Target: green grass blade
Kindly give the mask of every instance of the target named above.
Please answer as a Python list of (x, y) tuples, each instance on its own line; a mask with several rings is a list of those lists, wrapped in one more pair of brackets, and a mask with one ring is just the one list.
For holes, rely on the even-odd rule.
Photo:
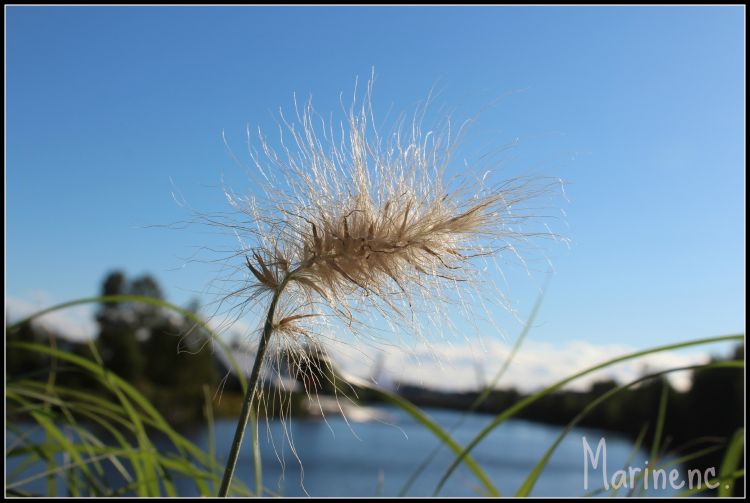
[(254, 470), (256, 494), (259, 497), (263, 496), (263, 489), (262, 468), (260, 447), (259, 434), (259, 422), (255, 413), (251, 411), (249, 419), (252, 435), (252, 447), (254, 462)]
[(570, 431), (586, 416), (602, 403), (622, 391), (642, 382), (669, 374), (673, 372), (700, 369), (723, 368), (744, 368), (744, 361), (728, 361), (674, 368), (654, 373), (644, 376), (625, 384), (612, 389), (602, 394), (586, 406), (573, 420), (568, 423), (532, 470), (524, 482), (516, 493), (516, 497), (528, 497), (532, 490), (541, 473), (546, 466), (553, 453)]
[[(719, 474), (719, 478), (725, 478), (736, 471), (741, 459), (744, 448), (744, 440), (745, 432), (744, 428), (739, 428), (732, 437), (721, 464)], [(733, 494), (735, 479), (731, 479), (721, 484), (718, 490), (719, 497), (731, 497)]]
[[(666, 415), (669, 387), (668, 381), (664, 380), (662, 386), (659, 402), (653, 440), (648, 463), (652, 467), (656, 465), (659, 458), (659, 454), (662, 449), (662, 439), (664, 426)], [(645, 495), (645, 483), (642, 487), (638, 482), (631, 490), (631, 495), (635, 488), (639, 487), (639, 496)], [(640, 473), (636, 478), (639, 483), (642, 478)]]
[[(441, 427), (427, 416), (417, 407), (403, 398), (397, 395), (375, 387), (364, 381), (357, 380), (356, 384), (369, 390), (384, 400), (400, 408), (411, 416), (418, 422), (430, 431), (456, 454), (460, 454), (464, 451), (459, 444)], [(472, 457), (463, 455), (462, 460), (468, 468), (484, 487), (488, 494), (496, 497), (500, 496), (498, 489), (494, 486), (489, 478)]]
[(733, 483), (737, 479), (745, 476), (745, 469), (738, 470), (726, 475), (717, 477), (705, 482), (703, 485), (695, 488), (689, 489), (678, 494), (677, 497), (685, 497), (694, 496), (711, 489), (709, 485), (717, 488), (729, 483)]
[(664, 380), (661, 392), (654, 437), (650, 454), (650, 463), (656, 461), (658, 458), (661, 447), (661, 443), (665, 421), (669, 389), (669, 385), (668, 381)]
[[(203, 329), (214, 342), (220, 346), (226, 355), (243, 390), (247, 389), (247, 381), (245, 369), (241, 368), (228, 345), (195, 313), (160, 299), (145, 296), (129, 295), (114, 295), (83, 298), (59, 304), (37, 312), (9, 326), (7, 330), (11, 332), (17, 330), (23, 325), (41, 316), (60, 310), (84, 304), (102, 304), (124, 302), (133, 302), (151, 305), (173, 311), (181, 315)], [(146, 400), (131, 387), (123, 381), (116, 383), (128, 396), (151, 414), (154, 420), (163, 427), (167, 424), (163, 419), (150, 405)], [(187, 442), (167, 426), (164, 430), (178, 448), (187, 448), (193, 454), (199, 456), (205, 454), (191, 443)], [(256, 478), (260, 479), (261, 469), (261, 459), (259, 453), (259, 447), (255, 446), (254, 451), (256, 470)], [(101, 361), (99, 361), (99, 371), (89, 365), (88, 370), (93, 372), (97, 377), (102, 377)], [(144, 462), (149, 466), (145, 469), (154, 469), (153, 464), (148, 461), (148, 457), (144, 457)], [(154, 485), (150, 485), (151, 490), (157, 489)], [(145, 443), (148, 438), (140, 437)], [(213, 457), (209, 463), (216, 463)], [(143, 497), (147, 494), (139, 494)]]
[[(210, 459), (215, 459), (216, 448), (215, 447), (215, 439), (214, 420), (213, 409), (210, 392), (208, 385), (203, 385), (204, 401), (204, 414), (207, 425), (207, 429), (208, 455)], [(218, 489), (215, 483), (211, 494), (215, 494)]]
[(495, 390), (502, 377), (507, 371), (523, 343), (529, 334), (531, 329), (540, 309), (552, 274), (548, 274), (542, 289), (535, 302), (528, 318), (521, 332), (515, 342), (508, 356), (500, 369), (491, 382), (477, 398), (468, 411), (472, 412), (478, 408), (488, 397), (491, 392)]
[[(43, 345), (17, 342), (12, 344), (12, 347), (34, 351), (56, 357), (83, 368), (91, 373), (104, 384), (119, 400), (134, 428), (139, 448), (138, 455), (141, 466), (137, 471), (145, 473), (163, 473), (162, 469), (155, 461), (154, 455), (157, 451), (150, 441), (144, 427), (144, 422), (142, 417), (131, 404), (130, 398), (170, 437), (179, 449), (184, 449), (184, 444), (179, 437), (171, 428), (161, 416), (141, 394), (127, 382), (93, 362), (82, 357), (57, 350)], [(158, 481), (150, 477), (147, 485), (138, 487), (138, 496), (159, 496), (161, 492)], [(165, 487), (169, 492), (170, 484), (167, 480)]]
[[(644, 440), (646, 434), (648, 430), (648, 424), (644, 424), (639, 433), (634, 443), (633, 448), (627, 459), (625, 463), (624, 468), (632, 465), (632, 462), (639, 451)], [(618, 493), (620, 488), (619, 487), (615, 487), (610, 495), (611, 497), (615, 497)]]
[(631, 353), (611, 359), (576, 373), (520, 401), (497, 416), (475, 436), (461, 453), (455, 459), (441, 478), (433, 494), (437, 496), (448, 479), (462, 461), (464, 457), (468, 454), (495, 428), (531, 404), (543, 397), (582, 377), (615, 364), (656, 353), (700, 345), (732, 341), (740, 341), (744, 340), (744, 335), (731, 335), (729, 336), (719, 336), (666, 345)]
[[(448, 431), (452, 432), (459, 428), (470, 414), (474, 411), (488, 398), (492, 391), (496, 389), (498, 384), (514, 359), (524, 341), (529, 333), (531, 328), (540, 308), (552, 274), (548, 274), (543, 287), (521, 332), (514, 343), (510, 352), (503, 364), (490, 383), (484, 388), (482, 392), (462, 415), (458, 422)], [(441, 442), (429, 453), (424, 461), (419, 465), (399, 491), (399, 496), (405, 496), (408, 491), (427, 467), (431, 463), (442, 448), (445, 445)]]
[(247, 388), (247, 381), (244, 370), (240, 367), (228, 345), (196, 314), (191, 311), (175, 305), (163, 300), (147, 296), (129, 295), (114, 295), (110, 296), (103, 296), (83, 298), (55, 305), (37, 312), (7, 327), (8, 332), (16, 331), (23, 325), (37, 318), (56, 311), (86, 304), (103, 304), (125, 302), (132, 302), (146, 304), (170, 310), (181, 315), (198, 326), (207, 333), (207, 335), (223, 349), (229, 360), (243, 389)]
[[(118, 450), (107, 450), (108, 452), (97, 456), (85, 459), (78, 455), (75, 461), (60, 466), (56, 466), (50, 469), (30, 476), (26, 478), (6, 485), (6, 489), (16, 488), (33, 481), (53, 475), (62, 474), (71, 469), (78, 467), (83, 469), (87, 469), (89, 464), (107, 457), (118, 454)], [(78, 452), (77, 448), (69, 446), (66, 446), (66, 452)]]
[[(60, 429), (47, 417), (42, 414), (32, 412), (32, 416), (36, 422), (42, 426), (45, 431), (54, 442), (61, 447), (61, 451), (70, 455), (74, 462), (73, 466), (81, 466), (82, 474), (92, 486), (103, 492), (105, 492), (94, 476), (74, 445)], [(78, 495), (77, 485), (73, 484), (70, 488), (73, 495)], [(55, 473), (51, 471), (57, 467), (52, 463), (48, 469), (48, 472)]]

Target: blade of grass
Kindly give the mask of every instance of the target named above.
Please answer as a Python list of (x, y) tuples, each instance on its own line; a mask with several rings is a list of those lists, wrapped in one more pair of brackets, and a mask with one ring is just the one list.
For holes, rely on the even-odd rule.
[(256, 496), (261, 497), (263, 496), (263, 489), (262, 470), (259, 435), (259, 423), (256, 415), (252, 410), (249, 419), (252, 435), (252, 447), (254, 462), (254, 470), (255, 480)]
[[(492, 380), (475, 400), (469, 408), (462, 415), (454, 426), (450, 428), (449, 432), (453, 432), (461, 426), (469, 415), (473, 412), (488, 398), (492, 391), (496, 389), (500, 380), (510, 366), (522, 344), (525, 340), (531, 328), (540, 308), (552, 274), (548, 273), (543, 287), (521, 332), (517, 338), (508, 356), (501, 367)], [(444, 444), (441, 442), (431, 451), (425, 459), (412, 474), (403, 486), (399, 492), (399, 496), (405, 496), (408, 491), (414, 483), (441, 450)]]
[[(669, 388), (668, 381), (663, 380), (658, 409), (654, 435), (648, 463), (652, 468), (657, 462), (659, 458), (659, 453), (661, 449), (661, 443), (665, 419)], [(645, 495), (645, 485), (635, 484), (630, 490), (629, 496), (632, 496), (637, 487), (639, 487), (639, 496)], [(639, 482), (641, 478), (640, 474), (636, 477)]]
[[(57, 359), (53, 356), (50, 360), (50, 369), (48, 373), (47, 384), (47, 393), (54, 385), (56, 374)], [(47, 478), (47, 490), (49, 495), (56, 496), (57, 488), (56, 478), (53, 475)], [(55, 467), (54, 457), (51, 457), (48, 461), (48, 470)], [(56, 341), (54, 335), (50, 335), (50, 344), (54, 349)], [(74, 487), (70, 489), (71, 495), (78, 495), (76, 490)], [(45, 429), (45, 435), (49, 436), (49, 431)]]
[(644, 376), (630, 382), (612, 389), (602, 394), (590, 403), (577, 415), (568, 423), (532, 470), (517, 492), (516, 497), (528, 497), (535, 484), (553, 453), (567, 435), (581, 420), (602, 403), (613, 396), (642, 382), (666, 375), (673, 372), (701, 369), (724, 368), (744, 368), (744, 361), (728, 361), (726, 362), (719, 362), (674, 368), (661, 371)]
[[(650, 468), (652, 471), (658, 469), (666, 469), (670, 467), (682, 465), (690, 461), (701, 457), (709, 453), (719, 450), (722, 446), (711, 446), (680, 457), (661, 464), (656, 464)], [(638, 473), (635, 478), (635, 485), (639, 485), (644, 476), (644, 473)]]
[[(93, 454), (93, 450), (90, 444), (102, 444), (94, 435), (79, 426), (74, 416), (71, 412), (68, 403), (58, 398), (57, 391), (58, 387), (55, 383), (58, 366), (56, 357), (52, 357), (51, 363), (52, 370), (50, 373), (50, 377), (44, 387), (45, 396), (41, 399), (49, 411), (53, 406), (58, 408), (64, 419), (63, 428), (70, 428), (72, 433), (76, 433), (89, 454)], [(92, 467), (96, 470), (100, 477), (104, 474), (104, 470), (100, 463), (96, 462)], [(69, 484), (69, 488), (73, 493), (77, 492), (77, 489)], [(52, 343), (51, 347), (56, 349), (55, 339), (51, 338)], [(71, 477), (70, 481), (75, 485), (75, 479)], [(91, 486), (93, 490), (97, 487)], [(69, 474), (73, 475), (73, 470)]]
[[(215, 446), (214, 418), (213, 413), (213, 408), (208, 384), (203, 386), (204, 402), (204, 414), (207, 425), (207, 433), (208, 453), (209, 459), (215, 459), (215, 455), (216, 451)], [(218, 489), (214, 483), (212, 494), (214, 494)]]
[(37, 462), (44, 462), (49, 458), (50, 454), (54, 450), (54, 446), (50, 446), (43, 444), (33, 443), (25, 433), (11, 423), (7, 423), (6, 429), (17, 436), (17, 441), (12, 450), (12, 454), (6, 451), (6, 458), (21, 456), (26, 454), (26, 459), (21, 462), (11, 474), (6, 474), (6, 485), (9, 480), (14, 480), (18, 478), (28, 466), (30, 466)]
[(208, 336), (222, 348), (227, 355), (239, 381), (244, 390), (247, 385), (247, 380), (244, 372), (234, 357), (229, 347), (196, 313), (163, 300), (145, 296), (133, 295), (112, 295), (83, 298), (55, 305), (37, 312), (7, 327), (7, 331), (12, 332), (35, 319), (53, 312), (85, 304), (101, 304), (125, 302), (132, 302), (146, 304), (167, 309), (177, 313), (194, 323), (206, 332)]
[[(678, 466), (699, 458), (722, 448), (720, 445), (714, 445), (679, 457), (668, 461), (668, 462), (658, 464), (651, 468), (655, 469), (666, 469), (674, 466)], [(602, 487), (594, 491), (585, 494), (584, 497), (589, 497), (596, 496), (604, 492), (606, 490)], [(632, 456), (623, 466), (623, 470), (627, 471), (627, 467), (632, 465)], [(642, 477), (642, 473), (638, 473), (635, 479), (635, 485), (639, 484)], [(613, 488), (613, 490), (609, 497), (613, 497), (617, 495), (617, 488)]]
[[(118, 398), (126, 415), (133, 424), (136, 436), (140, 435), (144, 424), (156, 428), (166, 434), (181, 453), (191, 455), (201, 462), (213, 469), (221, 469), (215, 459), (210, 458), (199, 448), (173, 430), (162, 417), (138, 391), (119, 377), (105, 370), (98, 364), (79, 356), (57, 351), (42, 345), (25, 343), (13, 343), (12, 347), (35, 351), (45, 354), (55, 353), (57, 357), (81, 367), (103, 382)], [(141, 442), (148, 442), (145, 448), (152, 453), (156, 451), (145, 436), (139, 436)], [(126, 396), (131, 398), (143, 411), (144, 416), (134, 410)], [(203, 480), (195, 480), (201, 486), (199, 490), (202, 494), (206, 494), (208, 490)], [(246, 493), (245, 488), (239, 485), (234, 492)], [(148, 490), (158, 492), (158, 482), (155, 489), (152, 483)], [(157, 465), (155, 469), (162, 472), (162, 467)], [(139, 449), (139, 454), (143, 457), (143, 449)], [(137, 413), (138, 417), (134, 417)]]
[[(119, 445), (128, 453), (127, 457), (131, 464), (135, 464), (135, 451), (126, 441), (120, 432), (110, 422), (105, 420), (100, 416), (85, 409), (82, 405), (77, 412), (100, 426), (113, 436)], [(107, 459), (124, 479), (128, 483), (133, 482), (133, 478), (124, 466), (115, 456)]]
[[(196, 469), (186, 460), (179, 458), (175, 461), (158, 454), (157, 459), (160, 466), (166, 467), (189, 475), (191, 480), (211, 479), (218, 482), (218, 472), (206, 472)], [(117, 455), (132, 458), (133, 450), (118, 432), (116, 428), (112, 428), (108, 421), (104, 421), (95, 414), (89, 414), (79, 406), (76, 411), (105, 427), (120, 441), (124, 448), (113, 452)], [(73, 463), (64, 464), (65, 471), (53, 469), (15, 483), (20, 484), (48, 475), (66, 473), (68, 468), (74, 468), (80, 465)], [(94, 453), (88, 457), (88, 463), (97, 464), (102, 457), (97, 454), (102, 451), (111, 452), (103, 444), (95, 445)], [(134, 480), (126, 475), (130, 488), (133, 489), (144, 484), (147, 478), (142, 475)], [(168, 495), (176, 496), (171, 480), (169, 484), (165, 484), (165, 490)], [(199, 493), (204, 496), (213, 494), (204, 484), (199, 486)], [(168, 472), (163, 472), (155, 478), (147, 479), (152, 481), (164, 481), (164, 476), (170, 477)], [(75, 445), (74, 449), (91, 453), (91, 449), (87, 446)], [(118, 463), (111, 453), (107, 459), (114, 463)], [(70, 447), (66, 447), (66, 452), (70, 450)]]
[[(66, 353), (56, 349), (36, 344), (22, 343), (12, 343), (13, 347), (44, 353), (83, 367), (92, 373), (116, 395), (122, 405), (135, 428), (136, 437), (139, 445), (138, 456), (142, 464), (142, 468), (145, 473), (157, 473), (161, 469), (154, 463), (153, 454), (156, 450), (149, 439), (140, 416), (133, 407), (123, 391), (127, 389), (132, 392), (131, 396), (137, 399), (140, 405), (147, 402), (134, 388), (118, 377), (95, 363), (79, 356)], [(145, 487), (139, 487), (139, 496), (160, 496), (160, 491), (158, 481), (152, 481)]]
[[(83, 475), (90, 484), (103, 492), (103, 489), (89, 469), (73, 444), (67, 438), (64, 433), (47, 418), (44, 415), (33, 412), (32, 416), (37, 423), (41, 425), (48, 434), (50, 439), (54, 440), (62, 448), (62, 452), (68, 453), (74, 461), (76, 466), (81, 466)], [(71, 488), (74, 495), (78, 494), (77, 486), (73, 485)]]
[[(101, 398), (74, 390), (58, 386), (57, 391), (60, 395), (74, 397), (84, 401), (80, 402), (70, 401), (71, 406), (79, 413), (88, 417), (97, 422), (101, 422), (102, 426), (109, 430), (124, 447), (129, 445), (119, 433), (117, 429), (112, 427), (108, 421), (104, 421), (101, 416), (105, 417), (110, 420), (118, 422), (121, 428), (125, 428), (134, 433), (135, 429), (126, 416), (126, 411), (120, 406), (107, 402)], [(147, 426), (159, 429), (159, 425), (155, 424), (153, 420), (147, 417), (140, 417)], [(38, 398), (42, 400), (51, 398), (32, 392), (25, 391), (27, 395)], [(36, 387), (37, 383), (29, 382), (28, 386), (32, 388)], [(11, 389), (11, 392), (15, 392), (17, 385)], [(213, 461), (214, 457), (209, 455), (208, 459)], [(202, 486), (199, 491), (206, 492)], [(86, 400), (91, 402), (91, 404), (85, 402)], [(144, 477), (136, 477), (139, 479)], [(218, 467), (218, 464), (213, 465)], [(136, 467), (140, 465), (135, 464)]]
[[(54, 467), (53, 469), (35, 474), (24, 479), (6, 485), (6, 489), (13, 489), (33, 481), (53, 475), (61, 474), (73, 468), (85, 468), (86, 466), (113, 456), (128, 456), (128, 449), (111, 448), (103, 446), (97, 454), (88, 458), (84, 458), (80, 457), (77, 461)], [(160, 464), (176, 472), (181, 473), (191, 478), (200, 478), (208, 480), (216, 480), (216, 475), (209, 472), (197, 469), (190, 464), (179, 458), (170, 457), (159, 454), (155, 457)], [(137, 480), (132, 482), (128, 487), (129, 490), (135, 489), (137, 485), (145, 483), (145, 477), (144, 480)], [(159, 475), (152, 476), (148, 483), (158, 482)], [(77, 452), (83, 450), (77, 446), (72, 449)], [(202, 495), (211, 494), (207, 492)]]
[[(440, 441), (446, 445), (456, 454), (460, 454), (464, 451), (459, 444), (442, 428), (425, 414), (417, 407), (403, 398), (393, 393), (375, 387), (365, 381), (354, 378), (349, 378), (359, 386), (366, 388), (382, 399), (400, 408), (411, 416), (418, 422), (434, 434)], [(491, 496), (500, 497), (500, 493), (474, 459), (469, 456), (463, 456), (462, 460)]]
[(677, 497), (687, 497), (697, 495), (712, 488), (707, 487), (709, 484), (715, 487), (719, 487), (727, 483), (735, 481), (737, 479), (745, 476), (745, 469), (741, 470), (737, 470), (727, 475), (716, 477), (707, 481), (701, 486), (689, 489), (678, 494)]
[[(648, 428), (648, 422), (642, 426), (642, 427), (634, 443), (630, 453), (624, 464), (622, 469), (627, 470), (627, 467), (632, 465), (632, 462), (637, 454), (640, 450)], [(597, 489), (584, 494), (584, 497), (590, 497), (597, 496), (605, 492), (607, 489), (601, 487)], [(616, 497), (620, 487), (614, 487), (608, 497)]]
[(668, 381), (664, 380), (661, 392), (654, 437), (650, 454), (650, 462), (657, 460), (661, 447), (661, 443), (666, 416), (667, 405), (669, 389), (669, 385)]
[[(64, 396), (73, 397), (81, 401), (79, 406), (88, 408), (117, 422), (122, 426), (127, 428), (134, 433), (135, 429), (127, 419), (121, 416), (126, 415), (126, 411), (123, 407), (93, 395), (68, 388), (58, 386), (56, 391)], [(161, 432), (166, 434), (165, 425), (167, 429), (171, 429), (170, 425), (154, 420), (151, 416), (143, 415), (140, 417), (144, 424)], [(190, 449), (186, 449), (192, 455), (197, 455), (201, 462), (205, 463), (214, 458), (208, 457), (194, 445)], [(178, 444), (182, 445), (190, 441), (180, 437), (176, 432), (172, 432)], [(37, 384), (30, 380), (27, 385), (32, 388)], [(35, 395), (41, 399), (46, 397)], [(89, 405), (85, 402), (91, 402)], [(13, 390), (16, 388), (9, 388)]]
[[(635, 442), (632, 450), (628, 458), (625, 463), (624, 467), (632, 466), (632, 462), (636, 455), (639, 451), (644, 440), (646, 432), (648, 431), (648, 422), (642, 428)], [(618, 494), (620, 487), (614, 487), (612, 492), (609, 496), (614, 497)]]
[[(78, 467), (86, 469), (88, 464), (101, 459), (114, 455), (119, 451), (116, 450), (108, 450), (109, 452), (90, 458), (84, 459), (78, 455), (76, 461), (62, 465), (53, 468), (33, 475), (21, 480), (6, 485), (6, 490), (15, 488), (21, 486), (38, 479), (47, 477), (51, 475), (55, 475), (63, 473), (73, 468)], [(77, 452), (76, 447), (70, 447), (70, 452)]]
[[(227, 357), (243, 390), (247, 389), (247, 379), (244, 371), (239, 365), (228, 346), (199, 316), (188, 310), (162, 300), (146, 296), (128, 295), (113, 295), (84, 298), (59, 304), (37, 312), (9, 326), (8, 332), (17, 330), (22, 326), (43, 315), (67, 308), (85, 304), (132, 302), (147, 304), (171, 310), (183, 316), (205, 331), (212, 340), (219, 345)], [(259, 450), (256, 445), (254, 452), (256, 471), (256, 477), (260, 479), (261, 467), (261, 462)], [(165, 431), (174, 442), (175, 437), (171, 428)], [(96, 347), (92, 348), (101, 367), (101, 360), (96, 352)], [(159, 414), (153, 417), (159, 422), (164, 422)], [(175, 444), (178, 448), (185, 445), (182, 441)], [(142, 406), (148, 401), (136, 399)], [(196, 448), (191, 450), (195, 453), (200, 450)], [(128, 393), (132, 398), (136, 398), (132, 393)]]
[[(735, 472), (740, 462), (744, 448), (744, 440), (745, 432), (744, 428), (739, 428), (734, 434), (726, 451), (719, 470), (719, 477), (724, 478)], [(722, 483), (718, 490), (719, 497), (730, 497), (733, 495), (735, 479), (731, 479), (725, 483)]]
[(744, 339), (744, 335), (732, 335), (728, 336), (720, 336), (694, 340), (661, 346), (631, 353), (611, 359), (574, 374), (520, 401), (498, 415), (473, 438), (463, 451), (454, 460), (441, 478), (433, 494), (437, 496), (448, 479), (466, 455), (470, 453), (492, 430), (517, 413), (541, 398), (557, 390), (581, 377), (618, 363), (648, 355), (666, 351), (680, 349), (692, 346), (731, 341), (740, 341)]

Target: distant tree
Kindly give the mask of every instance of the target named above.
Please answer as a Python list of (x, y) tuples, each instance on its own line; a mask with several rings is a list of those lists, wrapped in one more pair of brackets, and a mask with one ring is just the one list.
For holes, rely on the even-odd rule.
[(181, 375), (180, 368), (182, 359), (178, 350), (180, 336), (183, 328), (182, 324), (172, 323), (168, 320), (163, 320), (160, 324), (152, 328), (150, 336), (143, 344), (147, 361), (145, 373), (150, 382), (156, 385), (171, 387), (180, 384)]
[[(107, 296), (124, 295), (127, 289), (127, 284), (125, 276), (121, 271), (111, 271), (106, 277), (102, 286), (102, 295)], [(117, 303), (113, 303), (109, 304), (105, 304), (105, 307), (110, 306), (117, 306)]]
[[(209, 336), (200, 326), (183, 318), (163, 318), (160, 323), (152, 328), (150, 338), (143, 343), (147, 360), (145, 374), (152, 386), (152, 394), (157, 407), (169, 418), (175, 422), (181, 422), (201, 417), (204, 401), (203, 386), (207, 384), (213, 387), (217, 381), (216, 367)], [(187, 309), (197, 315), (197, 302), (189, 305)]]
[[(621, 426), (620, 418), (627, 417), (627, 411), (621, 406), (623, 402), (623, 398), (627, 397), (627, 389), (616, 395), (590, 412), (584, 419), (582, 424), (587, 425), (594, 425), (607, 424)], [(595, 400), (606, 393), (618, 387), (617, 381), (609, 379), (599, 381), (592, 383), (586, 399), (587, 403)]]
[[(119, 376), (134, 383), (140, 376), (144, 365), (144, 358), (136, 336), (137, 320), (131, 306), (126, 303), (102, 303), (97, 315), (97, 320), (99, 324), (99, 333), (97, 343), (105, 366)], [(122, 295), (128, 292), (127, 280), (121, 271), (113, 271), (106, 276), (102, 286), (102, 295)]]
[[(682, 404), (681, 416), (690, 420), (680, 422), (675, 428), (679, 430), (683, 438), (688, 439), (705, 438), (727, 443), (738, 429), (744, 426), (745, 381), (743, 369), (731, 368), (700, 369), (693, 372), (691, 387)], [(725, 452), (720, 450), (708, 454), (691, 462), (691, 466), (703, 469), (720, 466)], [(744, 480), (741, 478), (734, 483), (734, 496), (744, 496)], [(734, 350), (731, 359), (744, 360), (744, 347), (740, 344)], [(712, 358), (712, 361), (719, 361), (723, 358)]]
[(129, 287), (130, 294), (162, 299), (164, 298), (162, 290), (159, 284), (151, 275), (146, 274), (134, 279), (131, 283)]
[[(691, 389), (688, 394), (691, 404), (690, 416), (693, 429), (692, 436), (709, 435), (715, 435), (725, 437), (730, 437), (736, 429), (744, 425), (744, 415), (743, 406), (745, 394), (744, 389), (744, 382), (742, 369), (699, 369), (693, 373)], [(740, 346), (735, 352), (734, 359), (743, 359), (743, 354)], [(719, 361), (715, 357), (712, 361)]]
[[(138, 328), (136, 335), (141, 341), (148, 339), (150, 335), (150, 331), (155, 327), (163, 325), (164, 321), (170, 314), (161, 307), (141, 302), (133, 302), (128, 304), (137, 322)], [(148, 297), (159, 300), (164, 300), (163, 291), (155, 278), (147, 274), (145, 274), (131, 281), (128, 286), (128, 294), (137, 296)]]
[(16, 330), (6, 330), (6, 375), (16, 377), (25, 377), (41, 379), (45, 379), (47, 374), (43, 372), (48, 368), (46, 359), (39, 353), (13, 347), (14, 342), (31, 343), (44, 343), (44, 337), (31, 322), (21, 324)]

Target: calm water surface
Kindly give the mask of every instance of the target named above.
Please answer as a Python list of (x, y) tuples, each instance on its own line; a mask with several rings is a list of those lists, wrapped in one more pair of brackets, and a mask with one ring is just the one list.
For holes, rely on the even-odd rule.
[[(429, 431), (398, 408), (377, 407), (382, 419), (348, 423), (340, 417), (329, 417), (325, 420), (294, 420), (285, 424), (275, 421), (261, 427), (261, 446), (264, 485), (270, 490), (286, 496), (397, 496), (409, 478), (437, 445), (437, 440)], [(560, 432), (562, 428), (511, 419), (492, 432), (475, 448), (472, 455), (503, 495), (512, 495)], [(589, 491), (584, 490), (583, 435), (594, 450), (601, 437), (606, 437), (608, 476), (628, 463), (634, 445), (626, 438), (597, 430), (578, 428), (571, 431), (555, 452), (532, 492), (532, 496), (579, 496), (602, 486), (601, 469), (589, 472)], [(447, 448), (442, 448), (407, 492), (414, 496), (431, 496), (443, 474), (454, 458)], [(449, 479), (439, 495), (445, 496), (482, 496), (481, 485), (463, 465)], [(489, 415), (469, 415), (451, 434), (456, 441), (465, 446), (491, 419)], [(214, 432), (218, 459), (226, 459), (236, 423), (231, 420), (216, 421)], [(249, 434), (241, 452), (236, 475), (250, 488), (254, 488), (254, 475)], [(426, 409), (427, 414), (448, 430), (462, 420), (463, 413), (436, 409)], [(207, 448), (209, 432), (204, 428), (188, 433), (188, 437), (203, 448)], [(185, 496), (195, 495), (195, 486), (191, 480), (177, 480), (178, 493)], [(643, 468), (647, 458), (645, 452), (638, 452), (628, 465)], [(669, 495), (675, 491), (662, 491), (648, 494)], [(44, 492), (44, 482), (40, 480), (38, 491)]]
[[(284, 495), (339, 496), (396, 496), (438, 443), (433, 434), (398, 408), (377, 407), (386, 416), (379, 420), (346, 423), (341, 417), (329, 417), (325, 420), (293, 421), (285, 427), (277, 421), (261, 429), (261, 437), (264, 484), (271, 490)], [(503, 494), (513, 494), (560, 432), (561, 428), (512, 419), (495, 430), (476, 447), (472, 455)], [(594, 450), (601, 437), (606, 437), (609, 475), (626, 464), (633, 450), (633, 444), (626, 438), (598, 430), (573, 429), (557, 449), (535, 487), (533, 496), (572, 496), (585, 494), (584, 486), (582, 437), (585, 436)], [(436, 409), (425, 409), (431, 418), (447, 429), (461, 423), (451, 434), (458, 443), (465, 445), (490, 421), (491, 415), (464, 415), (459, 412)], [(441, 477), (455, 457), (443, 447), (410, 488), (408, 495), (431, 496)], [(440, 494), (446, 496), (478, 496), (483, 494), (476, 478), (463, 465), (449, 479)], [(215, 429), (218, 457), (226, 459), (236, 422), (218, 421)], [(245, 440), (238, 466), (239, 477), (250, 487), (255, 486), (249, 439)], [(601, 486), (601, 471), (589, 472), (589, 491)], [(643, 467), (647, 458), (646, 452), (638, 452), (628, 466)], [(199, 445), (207, 445), (207, 433), (204, 429), (193, 438)]]

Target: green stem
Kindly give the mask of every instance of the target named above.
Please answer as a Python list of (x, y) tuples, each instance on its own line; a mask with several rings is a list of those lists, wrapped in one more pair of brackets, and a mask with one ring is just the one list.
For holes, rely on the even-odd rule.
[(259, 343), (255, 361), (248, 382), (245, 399), (235, 433), (219, 492), (219, 497), (226, 497), (236, 466), (240, 449), (248, 421), (250, 417), (256, 388), (264, 355), (267, 349), (268, 343), (273, 332), (273, 322), (274, 312), (279, 298), (288, 280), (288, 278), (282, 282), (274, 293), (268, 312), (263, 331), (262, 337)]

